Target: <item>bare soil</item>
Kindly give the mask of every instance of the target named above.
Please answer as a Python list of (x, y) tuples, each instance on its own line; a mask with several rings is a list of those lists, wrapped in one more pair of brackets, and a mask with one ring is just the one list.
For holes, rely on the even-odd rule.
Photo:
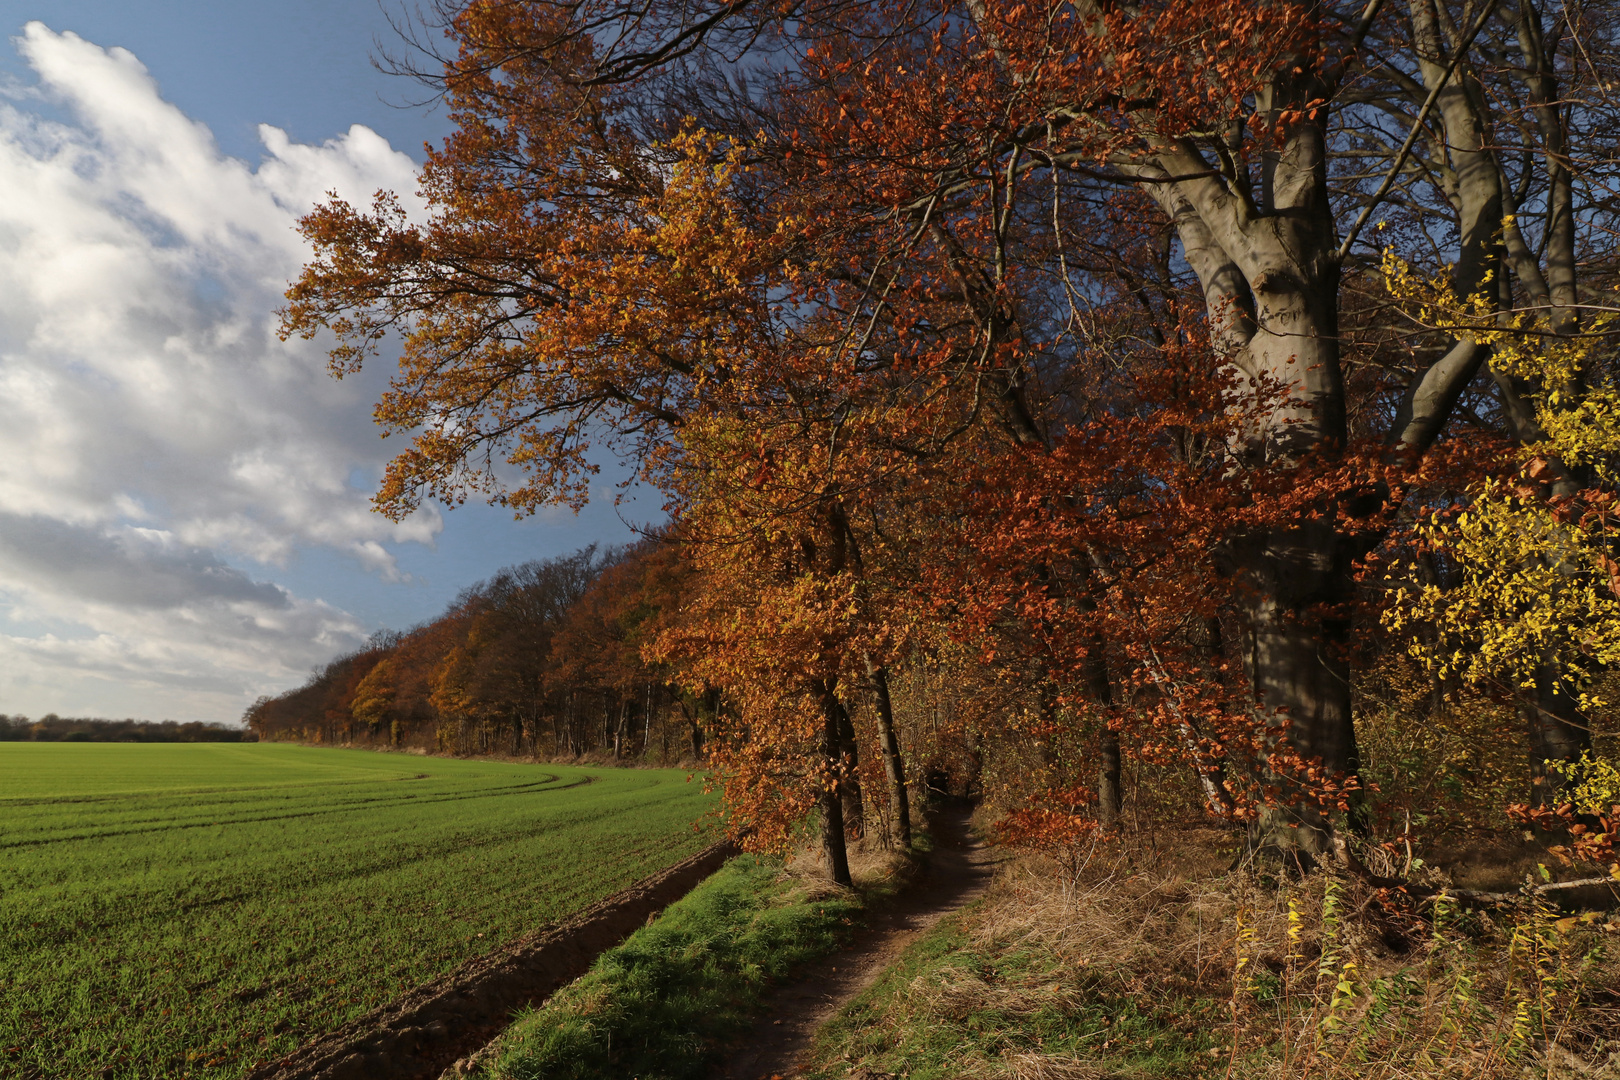
[(426, 1080), (457, 1069), (458, 1060), (487, 1044), (506, 1027), (513, 1013), (540, 1000), (586, 971), (600, 953), (612, 947), (718, 869), (738, 849), (723, 841), (598, 903), (560, 924), (544, 927), (528, 937), (475, 960), (275, 1062), (255, 1070), (246, 1080)]
[(996, 860), (969, 830), (970, 809), (952, 806), (936, 813), (931, 823), (936, 848), (917, 881), (889, 904), (870, 913), (867, 925), (844, 949), (823, 961), (805, 978), (776, 987), (764, 997), (764, 1017), (738, 1044), (740, 1048), (714, 1075), (716, 1080), (784, 1080), (801, 1074), (816, 1031), (869, 986), (943, 916), (971, 902), (987, 888)]

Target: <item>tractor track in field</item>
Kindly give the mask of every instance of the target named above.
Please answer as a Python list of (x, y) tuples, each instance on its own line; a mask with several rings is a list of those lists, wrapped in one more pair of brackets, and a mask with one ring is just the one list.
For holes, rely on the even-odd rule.
[(600, 953), (614, 946), (664, 908), (687, 893), (739, 850), (724, 840), (597, 903), (566, 920), (465, 964), (450, 974), (426, 984), (279, 1059), (252, 1071), (244, 1080), (428, 1080), (457, 1073), (463, 1059), (488, 1044), (508, 1025), (512, 1014), (585, 973)]

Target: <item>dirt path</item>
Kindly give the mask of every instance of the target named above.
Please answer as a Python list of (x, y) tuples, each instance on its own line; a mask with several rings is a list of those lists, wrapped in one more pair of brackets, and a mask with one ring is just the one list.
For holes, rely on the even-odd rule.
[(926, 874), (890, 907), (872, 914), (868, 926), (843, 950), (822, 962), (808, 978), (774, 989), (764, 1000), (766, 1011), (761, 1022), (739, 1042), (743, 1048), (714, 1074), (715, 1080), (770, 1080), (797, 1076), (816, 1031), (851, 1000), (872, 984), (904, 951), (943, 916), (976, 898), (988, 885), (995, 859), (968, 831), (969, 810), (950, 808), (937, 813), (932, 822), (936, 847)]

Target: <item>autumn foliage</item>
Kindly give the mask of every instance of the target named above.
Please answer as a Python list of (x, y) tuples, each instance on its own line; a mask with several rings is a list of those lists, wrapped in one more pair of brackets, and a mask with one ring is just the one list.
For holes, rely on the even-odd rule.
[[(624, 702), (654, 681), (691, 708), (737, 830), (771, 847), (817, 816), (835, 878), (847, 837), (905, 838), (911, 795), (923, 784), (979, 790), (1004, 806), (1009, 836), (1063, 844), (1123, 821), (1131, 777), (1160, 776), (1153, 813), (1211, 815), (1247, 825), (1250, 845), (1345, 861), (1375, 826), (1382, 736), (1359, 688), (1409, 655), (1432, 685), (1431, 718), (1468, 693), (1521, 713), (1536, 804), (1550, 803), (1562, 763), (1592, 749), (1612, 600), (1612, 338), (1593, 298), (1615, 284), (1604, 184), (1611, 180), (1608, 23), (1552, 34), (1536, 8), (1163, 1), (1140, 5), (862, 0), (627, 6), (613, 0), (479, 1), (438, 9), (448, 49), (417, 65), (457, 124), (421, 172), (430, 215), (415, 221), (385, 192), (368, 208), (333, 200), (303, 221), (315, 255), (287, 296), (286, 333), (332, 333), (338, 375), (400, 336), (400, 364), (376, 417), (405, 440), (376, 499), (384, 514), (483, 495), (522, 511), (585, 499), (597, 447), (618, 452), (665, 494), (671, 516), (653, 575), (615, 567), (573, 605), (543, 678), (511, 657), (516, 622), (495, 593), (471, 595), (442, 621), (330, 674), (352, 722), (372, 733), (401, 709), (509, 730), (517, 747), (558, 713), (543, 686), (579, 685)], [(1532, 629), (1518, 600), (1489, 607), (1478, 584), (1528, 567), (1563, 588), (1560, 614)], [(1444, 650), (1469, 637), (1514, 644), (1514, 664), (1463, 672)], [(1542, 523), (1516, 548), (1446, 525), (1484, 516)]]
[(702, 754), (701, 703), (673, 682), (669, 671), (642, 659), (639, 646), (653, 625), (681, 598), (682, 574), (667, 548), (652, 544), (606, 554), (589, 547), (571, 556), (513, 566), (466, 590), (442, 617), (408, 631), (376, 634), (367, 646), (319, 668), (304, 686), (254, 703), (244, 720), (263, 739), (449, 753), (571, 758), (582, 755), (659, 763), (697, 760)]

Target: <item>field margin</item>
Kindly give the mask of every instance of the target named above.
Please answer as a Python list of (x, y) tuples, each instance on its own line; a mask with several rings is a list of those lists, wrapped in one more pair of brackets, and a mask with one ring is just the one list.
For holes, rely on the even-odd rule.
[(660, 910), (682, 897), (740, 851), (730, 840), (724, 840), (593, 905), (561, 923), (545, 926), (523, 939), (468, 962), (446, 976), (426, 984), (283, 1057), (250, 1072), (244, 1080), (352, 1080), (380, 1076), (410, 1080), (432, 1080), (457, 1064), (457, 1060), (480, 1049), (506, 1028), (514, 1012), (541, 999), (586, 972), (600, 954), (622, 941)]

